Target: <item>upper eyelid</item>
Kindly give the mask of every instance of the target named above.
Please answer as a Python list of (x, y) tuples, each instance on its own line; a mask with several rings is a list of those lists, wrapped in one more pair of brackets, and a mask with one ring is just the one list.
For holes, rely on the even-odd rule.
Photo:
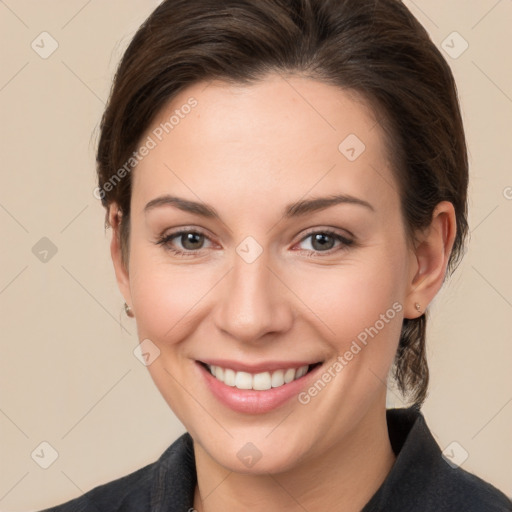
[[(168, 233), (164, 233), (158, 237), (158, 243), (165, 243), (184, 234), (192, 233), (202, 235), (206, 238), (212, 243), (213, 242), (210, 236), (205, 232), (200, 229), (194, 228), (181, 228), (176, 231)], [(193, 250), (189, 250), (189, 252), (193, 252)], [(200, 248), (196, 250), (201, 250)]]
[[(354, 239), (355, 237), (351, 232), (345, 229), (336, 228), (330, 227), (324, 228), (313, 228), (306, 230), (305, 234), (303, 234), (299, 241), (301, 241), (305, 238), (313, 234), (320, 233), (325, 233), (346, 238), (350, 238)], [(343, 234), (339, 231), (342, 231), (346, 233), (346, 235)]]
[[(332, 237), (346, 247), (353, 246), (355, 241), (354, 237), (348, 237), (341, 234), (333, 230), (314, 230), (304, 235), (298, 242), (297, 241), (294, 245), (300, 244), (301, 243), (313, 235), (319, 233), (326, 234)], [(315, 252), (328, 254), (334, 249), (330, 249), (325, 251), (313, 251)], [(311, 250), (307, 249), (303, 249), (304, 251), (311, 252)]]
[[(311, 236), (318, 233), (323, 233), (337, 238), (337, 240), (342, 242), (344, 241), (339, 239), (344, 239), (347, 241), (354, 242), (354, 235), (346, 230), (344, 230), (349, 236), (344, 235), (339, 232), (340, 228), (310, 228), (304, 233), (298, 241), (294, 242), (293, 246), (302, 242)], [(193, 233), (202, 235), (210, 241), (210, 243), (214, 243), (211, 237), (203, 229), (194, 227), (189, 228), (185, 226), (167, 234), (164, 234), (159, 237), (159, 241), (163, 243), (187, 233)], [(196, 251), (200, 251), (204, 248), (192, 250), (185, 250), (188, 252), (192, 253)]]
[(187, 233), (193, 233), (203, 235), (211, 240), (211, 237), (205, 229), (194, 227), (189, 227), (185, 226), (185, 227), (176, 228), (176, 230), (172, 231), (164, 230), (158, 238), (160, 239), (176, 237), (176, 236)]

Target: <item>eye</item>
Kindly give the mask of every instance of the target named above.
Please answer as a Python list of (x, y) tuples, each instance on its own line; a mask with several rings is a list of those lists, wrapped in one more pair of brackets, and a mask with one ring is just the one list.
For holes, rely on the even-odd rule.
[(205, 248), (205, 242), (210, 242), (209, 238), (202, 232), (195, 230), (188, 229), (186, 230), (183, 229), (173, 233), (167, 233), (158, 239), (157, 244), (165, 246), (166, 249), (176, 254), (183, 255), (194, 254)]
[[(178, 231), (164, 234), (157, 240), (156, 244), (164, 246), (165, 249), (177, 255), (186, 256), (191, 256), (195, 255), (203, 249), (212, 248), (212, 243), (209, 237), (204, 233), (196, 229), (182, 229)], [(354, 240), (331, 230), (319, 230), (311, 232), (301, 239), (298, 245), (304, 245), (301, 249), (313, 255), (317, 255), (321, 253), (325, 253), (329, 254), (345, 249), (354, 244)]]
[(329, 253), (345, 249), (353, 244), (354, 240), (340, 234), (331, 230), (323, 230), (311, 232), (301, 240), (299, 244), (304, 244), (303, 250), (305, 250), (311, 253)]

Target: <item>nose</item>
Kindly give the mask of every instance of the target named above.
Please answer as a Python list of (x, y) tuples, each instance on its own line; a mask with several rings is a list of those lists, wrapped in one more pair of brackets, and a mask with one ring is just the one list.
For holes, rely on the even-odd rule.
[(254, 262), (248, 263), (236, 255), (233, 268), (226, 276), (220, 297), (216, 305), (215, 321), (216, 327), (226, 334), (239, 341), (245, 343), (261, 342), (265, 336), (272, 338), (289, 330), (293, 322), (293, 312), (286, 288), (269, 267), (267, 259), (262, 255)]

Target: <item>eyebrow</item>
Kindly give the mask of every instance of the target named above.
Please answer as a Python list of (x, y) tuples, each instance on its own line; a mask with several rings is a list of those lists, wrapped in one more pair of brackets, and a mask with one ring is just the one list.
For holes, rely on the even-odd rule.
[[(374, 207), (366, 201), (349, 195), (341, 194), (303, 200), (287, 205), (284, 210), (283, 217), (288, 218), (299, 217), (314, 212), (326, 209), (339, 204), (350, 204), (362, 206), (374, 212)], [(169, 195), (165, 195), (156, 198), (148, 202), (144, 209), (145, 213), (158, 207), (165, 206), (173, 206), (183, 211), (208, 218), (215, 218), (220, 220), (220, 216), (214, 208), (204, 203), (197, 202), (174, 196)]]

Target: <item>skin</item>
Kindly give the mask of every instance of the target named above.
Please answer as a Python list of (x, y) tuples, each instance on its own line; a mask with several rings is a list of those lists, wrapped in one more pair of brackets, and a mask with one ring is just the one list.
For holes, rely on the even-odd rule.
[[(394, 463), (385, 417), (386, 380), (398, 345), (402, 319), (419, 317), (415, 302), (424, 310), (441, 287), (455, 235), (454, 207), (445, 201), (437, 206), (429, 228), (417, 234), (414, 243), (406, 235), (396, 183), (386, 152), (384, 136), (374, 114), (358, 96), (314, 80), (295, 76), (269, 75), (251, 86), (235, 86), (220, 82), (196, 84), (181, 92), (156, 118), (144, 138), (192, 95), (199, 103), (138, 165), (133, 173), (128, 264), (123, 264), (119, 239), (120, 212), (115, 204), (110, 207), (110, 221), (113, 228), (112, 256), (120, 290), (135, 315), (140, 340), (149, 339), (160, 349), (160, 355), (148, 368), (160, 392), (193, 437), (198, 478), (194, 507), (199, 511), (248, 510), (360, 510), (380, 486)], [(217, 401), (198, 374), (196, 359), (221, 358), (253, 363), (276, 360), (322, 361), (326, 369), (347, 351), (358, 334), (374, 324), (396, 302), (403, 307), (313, 400), (304, 405), (294, 398), (272, 411), (258, 415), (235, 412)], [(283, 217), (284, 207), (294, 201), (343, 193), (368, 202), (372, 209), (356, 204), (340, 204), (291, 219)], [(208, 204), (219, 213), (221, 220), (202, 217), (167, 204), (144, 212), (147, 202), (166, 194)], [(168, 247), (187, 250), (178, 236), (165, 246), (156, 242), (160, 236), (182, 228), (205, 232), (194, 255), (174, 255)], [(355, 134), (367, 147), (352, 163), (337, 148), (349, 134)], [(253, 236), (264, 252), (251, 264), (240, 257), (235, 248), (248, 236)], [(327, 251), (306, 235), (329, 228), (354, 241), (350, 246), (328, 237)], [(248, 469), (236, 455), (249, 441), (262, 453), (259, 461)]]

